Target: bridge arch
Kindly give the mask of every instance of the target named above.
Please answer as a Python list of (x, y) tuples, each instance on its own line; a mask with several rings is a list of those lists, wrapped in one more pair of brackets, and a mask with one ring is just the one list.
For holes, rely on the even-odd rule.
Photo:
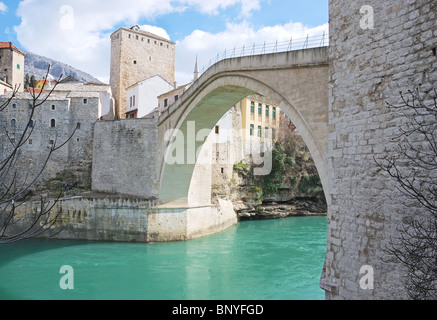
[[(328, 67), (325, 47), (292, 52), (251, 57), (229, 59), (219, 63), (209, 70), (184, 93), (172, 110), (162, 115), (159, 122), (161, 143), (160, 204), (171, 206), (198, 206), (210, 204), (210, 184), (200, 175), (197, 179), (193, 178), (194, 171), (199, 169), (198, 159), (201, 154), (205, 137), (228, 110), (244, 98), (254, 93), (267, 97), (277, 106), (288, 115), (298, 129), (308, 147), (317, 167), (326, 196), (328, 188), (328, 179), (326, 159), (328, 124)], [(174, 129), (170, 140), (169, 129)], [(175, 161), (175, 157), (179, 157), (179, 161)]]

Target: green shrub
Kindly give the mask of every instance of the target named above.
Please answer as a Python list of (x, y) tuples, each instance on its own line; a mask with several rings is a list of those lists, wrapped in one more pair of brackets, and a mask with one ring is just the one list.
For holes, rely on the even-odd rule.
[(309, 193), (313, 192), (322, 187), (320, 179), (318, 175), (305, 175), (303, 176), (302, 176), (300, 181), (299, 184), (299, 191), (302, 193)]
[(263, 190), (263, 194), (267, 196), (274, 194), (283, 187), (283, 184), (285, 176), (285, 162), (287, 157), (284, 149), (283, 145), (277, 142), (275, 146), (272, 151), (272, 169), (269, 175), (264, 177)]

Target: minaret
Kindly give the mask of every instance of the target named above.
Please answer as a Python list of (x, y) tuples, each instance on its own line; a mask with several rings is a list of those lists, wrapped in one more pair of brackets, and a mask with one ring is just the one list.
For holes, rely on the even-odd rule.
[(198, 78), (199, 76), (198, 65), (198, 61), (197, 56), (196, 54), (196, 59), (194, 73), (194, 80), (195, 82)]

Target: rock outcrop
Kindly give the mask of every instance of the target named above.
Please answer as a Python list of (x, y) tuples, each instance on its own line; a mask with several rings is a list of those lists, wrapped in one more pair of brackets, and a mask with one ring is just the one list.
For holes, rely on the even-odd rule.
[(252, 205), (246, 204), (242, 201), (234, 204), (234, 207), (238, 215), (240, 220), (263, 219), (275, 219), (300, 216), (323, 216), (327, 215), (327, 208), (325, 203), (319, 198), (299, 198), (293, 199), (287, 202), (276, 202), (257, 204)]

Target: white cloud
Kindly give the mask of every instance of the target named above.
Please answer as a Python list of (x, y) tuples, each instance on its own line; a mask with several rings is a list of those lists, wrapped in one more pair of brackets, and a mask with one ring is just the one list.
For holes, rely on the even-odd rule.
[[(234, 6), (241, 6), (240, 13), (242, 23), (236, 24), (229, 23), (226, 27), (225, 31), (214, 34), (196, 30), (177, 44), (176, 50), (176, 80), (181, 83), (191, 81), (193, 74), (196, 53), (199, 57), (199, 67), (201, 68), (213, 57), (226, 49), (231, 50), (234, 46), (238, 48), (255, 43), (281, 41), (287, 40), (291, 36), (302, 37), (318, 30), (317, 28), (311, 29), (300, 24), (291, 22), (287, 24), (256, 29), (244, 21), (253, 12), (260, 9), (261, 0), (125, 0), (121, 2), (117, 0), (65, 0), (60, 3), (50, 0), (38, 0), (38, 6), (35, 0), (22, 0), (19, 5), (17, 14), (21, 19), (21, 24), (13, 28), (23, 49), (67, 63), (77, 68), (89, 73), (105, 82), (109, 83), (110, 61), (110, 34), (114, 32), (117, 25), (131, 26), (137, 24), (140, 20), (145, 18), (151, 21), (157, 17), (170, 13), (181, 12), (190, 7), (204, 14), (216, 14), (221, 10)], [(143, 29), (169, 39), (167, 32), (159, 27), (144, 24)], [(327, 25), (318, 28), (328, 30)]]
[(143, 25), (139, 26), (141, 30), (149, 32), (159, 36), (165, 39), (170, 40), (171, 40), (170, 37), (165, 29), (158, 27), (150, 25)]
[[(267, 50), (273, 51), (276, 41), (284, 46), (283, 49), (287, 49), (291, 39), (293, 39), (297, 45), (297, 40), (304, 41), (308, 35), (310, 37), (322, 35), (324, 31), (327, 36), (329, 28), (327, 24), (312, 28), (305, 26), (301, 23), (290, 22), (286, 24), (266, 27), (257, 29), (245, 22), (238, 24), (228, 24), (225, 31), (215, 34), (204, 32), (200, 30), (195, 31), (185, 38), (177, 43), (176, 52), (176, 68), (178, 81), (185, 83), (192, 80), (196, 55), (198, 56), (200, 71), (209, 65), (210, 60), (215, 60), (218, 54), (222, 55), (226, 49), (228, 55), (232, 54), (235, 47), (235, 55), (248, 54), (255, 44), (258, 51), (262, 50), (265, 41)], [(313, 44), (317, 46), (319, 42)], [(301, 41), (299, 45), (304, 44)]]
[[(114, 26), (121, 24), (128, 26), (136, 24), (142, 17), (152, 20), (161, 15), (180, 11), (189, 6), (203, 13), (214, 14), (219, 10), (234, 5), (241, 4), (241, 14), (246, 14), (257, 7), (259, 0), (146, 0), (125, 0), (121, 2), (117, 0), (65, 0), (60, 3), (50, 0), (39, 0), (37, 6), (35, 0), (22, 0), (19, 5), (17, 12), (22, 21), (19, 26), (14, 27), (18, 39), (24, 49), (42, 55), (62, 61), (91, 74), (106, 82), (109, 81), (110, 35), (115, 30)], [(161, 28), (149, 26), (143, 26), (149, 30), (168, 39), (168, 34)]]
[(218, 14), (220, 9), (225, 9), (229, 7), (237, 5), (241, 5), (241, 14), (244, 18), (250, 15), (252, 11), (260, 9), (260, 0), (207, 0), (209, 1), (202, 0), (180, 0), (176, 2), (178, 2), (182, 5), (190, 6), (192, 7), (196, 7), (200, 12), (212, 15)]
[(5, 13), (7, 10), (7, 6), (2, 2), (0, 2), (0, 13)]

